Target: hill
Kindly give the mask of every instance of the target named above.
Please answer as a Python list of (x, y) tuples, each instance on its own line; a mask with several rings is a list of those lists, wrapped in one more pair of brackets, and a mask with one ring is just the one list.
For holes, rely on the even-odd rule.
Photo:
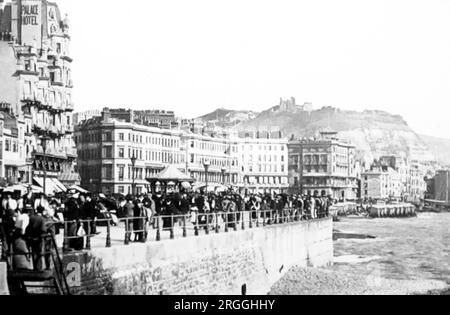
[(197, 118), (205, 122), (213, 123), (218, 126), (223, 127), (228, 127), (237, 125), (241, 123), (255, 118), (259, 114), (256, 112), (245, 110), (229, 110), (224, 108), (220, 108), (212, 112)]
[(420, 135), (425, 144), (435, 157), (440, 164), (446, 166), (450, 166), (450, 139), (440, 138), (429, 136), (424, 135)]
[(333, 130), (338, 132), (340, 137), (350, 141), (356, 146), (358, 157), (369, 163), (374, 159), (384, 155), (395, 155), (421, 161), (434, 161), (438, 160), (450, 165), (450, 158), (443, 152), (450, 152), (450, 140), (421, 136), (415, 133), (401, 116), (378, 110), (354, 111), (347, 111), (332, 107), (326, 107), (316, 110), (307, 111), (300, 108), (294, 108), (284, 109), (276, 106), (258, 114), (251, 111), (235, 111), (222, 108), (199, 118), (206, 122), (213, 122), (224, 127), (237, 124), (239, 130), (280, 130), (288, 137), (316, 137), (321, 130)]
[(240, 129), (280, 129), (286, 136), (305, 137), (313, 137), (323, 130), (333, 130), (339, 132), (340, 137), (351, 141), (356, 145), (359, 157), (369, 163), (375, 158), (384, 155), (395, 155), (423, 161), (433, 161), (434, 157), (422, 139), (412, 130), (401, 116), (393, 115), (383, 111), (365, 111), (361, 112), (341, 110), (337, 108), (327, 107), (312, 111), (294, 110), (280, 110), (277, 106), (261, 113), (256, 117), (240, 125)]

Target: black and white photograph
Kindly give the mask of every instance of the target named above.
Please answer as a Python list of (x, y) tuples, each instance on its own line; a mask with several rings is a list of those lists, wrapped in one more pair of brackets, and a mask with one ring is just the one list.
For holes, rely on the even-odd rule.
[(157, 296), (162, 307), (173, 312), (274, 311), (288, 307), (279, 298), (302, 295), (450, 295), (450, 0), (90, 0), (0, 0), (0, 296), (60, 295), (109, 296)]

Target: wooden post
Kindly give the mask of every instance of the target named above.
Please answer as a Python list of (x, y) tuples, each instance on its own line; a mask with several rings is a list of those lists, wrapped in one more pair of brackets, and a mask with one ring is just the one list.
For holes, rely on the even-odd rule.
[(64, 221), (63, 234), (63, 252), (67, 252), (69, 249), (69, 240), (67, 239), (68, 235), (68, 226), (66, 221)]
[(259, 220), (260, 212), (256, 211), (256, 226), (258, 229), (259, 225)]
[(245, 230), (245, 217), (244, 215), (245, 211), (240, 211), (241, 214), (242, 224), (241, 223), (242, 230)]
[(186, 215), (183, 215), (183, 237), (186, 238), (187, 236), (186, 220)]
[(87, 224), (86, 239), (86, 249), (89, 250), (91, 249), (91, 227), (90, 225), (91, 221), (89, 220), (87, 220)]
[(225, 220), (224, 219), (225, 223), (225, 227), (224, 230), (227, 234), (229, 230), (228, 229), (228, 213), (226, 213), (224, 214)]
[(142, 232), (143, 234), (141, 240), (142, 243), (145, 243), (147, 239), (147, 233), (146, 218), (144, 217), (142, 217), (143, 228), (143, 232)]
[(108, 219), (107, 222), (107, 228), (106, 243), (106, 247), (109, 248), (111, 247), (111, 228), (110, 219)]
[(249, 213), (249, 228), (252, 229), (253, 227), (252, 217), (253, 211), (250, 210)]
[(125, 239), (124, 244), (127, 245), (129, 244), (129, 239), (130, 237), (128, 228), (129, 226), (129, 219), (127, 218), (125, 218)]
[(174, 239), (174, 218), (172, 213), (171, 215), (171, 219), (170, 217), (171, 221), (170, 234), (170, 239)]
[(238, 229), (238, 223), (237, 216), (237, 212), (234, 212), (233, 216), (234, 222), (234, 228), (233, 226), (234, 231), (237, 231)]
[(194, 231), (195, 236), (199, 236), (199, 231), (198, 220), (199, 222), (198, 217), (198, 213), (199, 212), (195, 213)]
[(215, 230), (216, 234), (219, 233), (219, 222), (218, 218), (219, 220), (218, 212), (215, 212), (215, 219), (216, 223)]
[(205, 218), (206, 222), (205, 227), (205, 232), (208, 236), (209, 232), (209, 213), (207, 214), (205, 214)]
[(156, 241), (160, 241), (161, 239), (161, 230), (160, 221), (160, 217), (159, 215), (155, 217), (156, 219), (157, 226), (156, 237)]

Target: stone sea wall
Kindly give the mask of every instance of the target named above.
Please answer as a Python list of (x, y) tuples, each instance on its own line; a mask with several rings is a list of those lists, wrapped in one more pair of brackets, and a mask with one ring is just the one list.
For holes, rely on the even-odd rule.
[(331, 264), (333, 256), (332, 229), (331, 218), (312, 221), (270, 226), (244, 230), (157, 242), (140, 243), (110, 248), (101, 248), (79, 253), (65, 255), (64, 260), (69, 283), (74, 294), (102, 294), (126, 295), (130, 294), (147, 295), (173, 294), (188, 295), (241, 295), (243, 288), (249, 294), (267, 294), (272, 286), (292, 265), (318, 267)]

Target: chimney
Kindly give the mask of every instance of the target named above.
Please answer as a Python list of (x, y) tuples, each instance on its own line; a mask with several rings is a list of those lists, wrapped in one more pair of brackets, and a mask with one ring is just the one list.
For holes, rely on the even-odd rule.
[(104, 122), (108, 122), (111, 118), (111, 113), (109, 109), (110, 108), (104, 108), (102, 112), (102, 121)]

